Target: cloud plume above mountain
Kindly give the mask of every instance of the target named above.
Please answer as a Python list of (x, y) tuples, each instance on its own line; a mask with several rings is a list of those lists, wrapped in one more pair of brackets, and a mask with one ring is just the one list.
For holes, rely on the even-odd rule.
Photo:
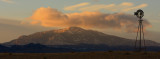
[[(136, 31), (138, 22), (137, 21), (135, 16), (123, 13), (108, 14), (99, 12), (89, 12), (73, 13), (68, 13), (66, 14), (61, 12), (56, 9), (48, 7), (49, 8), (40, 7), (42, 8), (37, 9), (30, 18), (31, 20), (30, 24), (38, 24), (42, 26), (49, 27), (67, 27), (74, 26), (86, 28), (90, 28), (107, 29), (124, 30), (127, 32), (131, 32)], [(151, 26), (147, 20), (145, 20), (144, 23), (144, 28)]]

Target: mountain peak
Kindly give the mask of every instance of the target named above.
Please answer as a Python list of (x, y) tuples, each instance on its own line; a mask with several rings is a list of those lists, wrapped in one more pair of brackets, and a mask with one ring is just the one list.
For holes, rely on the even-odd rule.
[(79, 27), (68, 27), (63, 29), (70, 30), (85, 30)]
[(56, 32), (60, 33), (69, 31), (70, 32), (77, 32), (86, 30), (79, 27), (69, 27), (61, 29), (53, 31)]

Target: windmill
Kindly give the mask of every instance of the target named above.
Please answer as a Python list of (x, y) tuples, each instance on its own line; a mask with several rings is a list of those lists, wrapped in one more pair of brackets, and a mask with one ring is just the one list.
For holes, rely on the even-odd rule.
[[(146, 50), (145, 43), (144, 34), (143, 25), (142, 21), (143, 23), (142, 17), (144, 16), (144, 12), (140, 9), (138, 10), (133, 14), (139, 18), (138, 22), (139, 20), (139, 23), (137, 33), (135, 45), (135, 49), (138, 51), (145, 51)], [(138, 41), (138, 39), (139, 39), (139, 40)]]

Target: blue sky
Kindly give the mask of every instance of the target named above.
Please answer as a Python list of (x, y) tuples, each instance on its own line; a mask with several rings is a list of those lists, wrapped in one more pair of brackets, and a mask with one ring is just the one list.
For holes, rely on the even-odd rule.
[[(72, 6), (83, 3), (90, 3), (86, 6), (101, 5), (105, 5), (116, 4), (114, 5), (118, 7), (113, 7), (118, 10), (116, 11), (112, 11), (108, 9), (102, 9), (94, 10), (91, 12), (96, 11), (98, 11), (104, 13), (111, 14), (116, 13), (120, 13), (122, 8), (123, 7), (119, 7), (119, 5), (126, 2), (128, 3), (132, 3), (134, 5), (130, 7), (135, 7), (144, 4), (148, 5), (139, 9), (143, 9), (143, 10), (145, 13), (144, 19), (147, 19), (152, 26), (151, 28), (147, 28), (148, 31), (155, 32), (160, 32), (159, 28), (160, 22), (160, 14), (159, 9), (160, 11), (159, 4), (160, 0), (0, 0), (0, 19), (3, 19), (3, 20), (0, 21), (0, 23), (3, 23), (11, 25), (12, 24), (8, 23), (10, 21), (4, 21), (4, 19), (11, 20), (18, 21), (16, 22), (26, 21), (27, 18), (31, 17), (34, 12), (41, 7), (45, 7), (46, 8), (48, 7), (56, 9), (61, 12), (65, 14), (68, 13), (74, 13), (78, 12), (79, 13), (84, 12), (77, 9), (73, 10), (65, 10), (66, 7)], [(1, 39), (5, 39), (1, 41), (3, 42), (8, 41), (13, 39), (11, 38), (17, 38), (18, 36), (33, 33), (39, 31), (43, 31), (34, 28), (32, 28), (37, 26), (27, 25), (22, 25), (22, 27), (29, 26), (25, 28), (32, 27), (30, 31), (31, 32), (25, 33), (27, 32), (23, 31), (22, 32), (18, 34), (14, 34), (16, 35), (9, 38), (5, 37), (4, 37)], [(138, 8), (136, 10), (136, 8), (129, 11), (123, 12), (124, 13), (128, 14), (133, 15), (133, 14)], [(38, 28), (47, 28), (42, 30), (47, 30), (51, 29), (47, 27), (39, 26), (37, 24)], [(3, 30), (0, 31), (3, 31), (5, 34), (5, 30), (7, 33), (9, 30), (8, 31), (3, 29)], [(5, 35), (10, 35), (9, 33)], [(13, 33), (14, 33), (14, 31), (10, 32)], [(0, 35), (0, 37), (2, 37), (2, 35)], [(85, 6), (81, 6), (84, 7), (86, 7)], [(20, 23), (19, 25), (21, 25)], [(12, 29), (11, 27), (10, 29)], [(108, 32), (107, 30), (106, 32)]]
[[(92, 4), (110, 4), (114, 3), (115, 4), (119, 4), (125, 2), (130, 2), (136, 5), (139, 5), (144, 3), (148, 4), (148, 6), (144, 8), (143, 8), (145, 12), (146, 17), (144, 18), (147, 18), (154, 19), (152, 18), (158, 19), (157, 15), (158, 17), (160, 13), (160, 11), (159, 13), (160, 8), (158, 8), (159, 4), (160, 1), (158, 0), (117, 0), (119, 1), (115, 0), (96, 0), (98, 1), (92, 0), (66, 0), (68, 1), (64, 0), (44, 0), (46, 1), (42, 0), (11, 0), (9, 1), (13, 1), (13, 3), (9, 3), (1, 1), (0, 2), (0, 10), (1, 8), (0, 14), (1, 12), (0, 16), (6, 18), (11, 18), (20, 19), (18, 18), (23, 19), (25, 17), (29, 17), (32, 13), (32, 12), (38, 8), (43, 7), (49, 7), (47, 6), (54, 8), (55, 8), (65, 13), (69, 12), (73, 12), (71, 11), (64, 11), (63, 9), (64, 7), (73, 5), (85, 2), (88, 2)], [(113, 12), (108, 12), (107, 10), (103, 12), (110, 13), (115, 13)], [(132, 14), (133, 11), (129, 12), (128, 13)], [(151, 16), (155, 16), (153, 17), (151, 18)]]

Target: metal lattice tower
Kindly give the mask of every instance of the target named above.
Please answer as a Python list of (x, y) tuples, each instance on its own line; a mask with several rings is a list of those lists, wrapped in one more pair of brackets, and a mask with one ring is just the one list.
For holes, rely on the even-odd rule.
[[(143, 25), (142, 21), (143, 23), (142, 17), (144, 16), (144, 12), (140, 9), (138, 10), (136, 10), (138, 11), (133, 14), (135, 15), (140, 19), (138, 20), (139, 22), (137, 33), (136, 39), (135, 46), (136, 51), (145, 51), (146, 49), (144, 36)], [(139, 41), (138, 39), (139, 37)]]

